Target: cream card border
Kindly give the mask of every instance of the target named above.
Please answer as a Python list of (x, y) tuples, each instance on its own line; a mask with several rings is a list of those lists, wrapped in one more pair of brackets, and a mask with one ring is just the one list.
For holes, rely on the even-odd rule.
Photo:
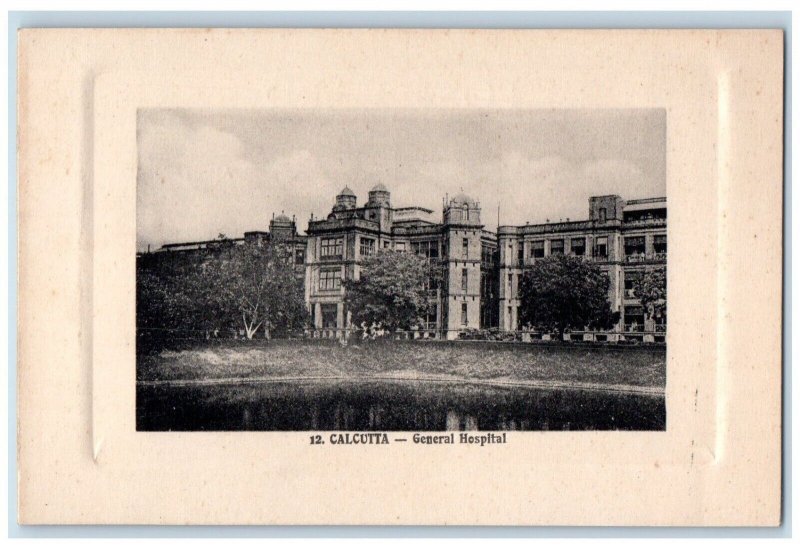
[[(438, 31), (390, 30), (128, 30), (28, 30), (20, 32), (19, 157), (19, 514), (22, 523), (291, 524), (437, 524), (776, 525), (780, 510), (781, 250), (783, 34), (779, 31)], [(667, 193), (669, 208), (670, 288), (666, 432), (511, 432), (508, 445), (488, 448), (415, 446), (313, 447), (301, 433), (139, 433), (135, 432), (134, 286), (136, 150), (136, 111), (148, 107), (219, 108), (665, 108), (667, 113)], [(519, 192), (536, 192), (535, 181)]]

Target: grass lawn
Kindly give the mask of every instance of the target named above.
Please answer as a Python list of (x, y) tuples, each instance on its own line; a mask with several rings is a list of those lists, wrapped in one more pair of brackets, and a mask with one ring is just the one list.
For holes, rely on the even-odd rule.
[(565, 346), (488, 342), (395, 341), (361, 342), (343, 348), (333, 341), (255, 341), (217, 341), (199, 344), (182, 349), (141, 354), (137, 359), (137, 380), (144, 381), (204, 380), (315, 377), (378, 378), (384, 377), (407, 378), (422, 378), (573, 385), (578, 386), (641, 388), (651, 390), (664, 390), (666, 374), (666, 351), (662, 348), (636, 347), (632, 348)]

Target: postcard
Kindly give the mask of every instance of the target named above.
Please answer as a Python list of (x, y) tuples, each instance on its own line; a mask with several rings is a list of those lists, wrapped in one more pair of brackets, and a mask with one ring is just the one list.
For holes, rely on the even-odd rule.
[(19, 33), (19, 522), (28, 524), (666, 525), (778, 525), (781, 511), (781, 333), (783, 138), (783, 34), (779, 31), (561, 30), (47, 29)]

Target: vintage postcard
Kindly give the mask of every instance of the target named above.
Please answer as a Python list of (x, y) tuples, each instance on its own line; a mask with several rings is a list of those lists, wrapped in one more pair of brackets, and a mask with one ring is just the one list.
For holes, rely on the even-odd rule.
[(20, 35), (20, 216), (19, 517), (22, 523), (261, 524), (776, 525), (780, 521), (783, 35), (775, 31), (78, 30), (24, 30)]

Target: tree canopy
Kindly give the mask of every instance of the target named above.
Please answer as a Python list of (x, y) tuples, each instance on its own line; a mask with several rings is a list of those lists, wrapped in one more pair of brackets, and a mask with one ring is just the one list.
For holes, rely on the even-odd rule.
[(388, 250), (384, 250), (361, 260), (359, 279), (345, 281), (345, 299), (354, 324), (376, 325), (389, 330), (408, 329), (417, 324), (429, 311), (430, 306), (426, 287), (440, 276), (436, 267), (431, 266), (427, 260), (414, 254)]
[(261, 329), (267, 338), (273, 328), (288, 329), (305, 327), (308, 317), (303, 298), (302, 283), (293, 271), (291, 251), (280, 243), (262, 246), (250, 245), (232, 245), (221, 235), (220, 244), (206, 254), (193, 261), (188, 261), (176, 267), (137, 268), (137, 325), (142, 329), (184, 332), (188, 335), (242, 329), (250, 339)]
[(635, 281), (633, 290), (637, 298), (639, 298), (644, 309), (650, 318), (666, 316), (666, 309), (667, 305), (666, 300), (666, 266), (658, 266), (644, 271), (641, 277)]
[(602, 329), (609, 329), (619, 320), (619, 313), (613, 313), (608, 302), (609, 280), (597, 265), (580, 257), (557, 254), (536, 260), (531, 268), (524, 272), (520, 284), (520, 303), (519, 316), (521, 324), (564, 334), (565, 330)]

